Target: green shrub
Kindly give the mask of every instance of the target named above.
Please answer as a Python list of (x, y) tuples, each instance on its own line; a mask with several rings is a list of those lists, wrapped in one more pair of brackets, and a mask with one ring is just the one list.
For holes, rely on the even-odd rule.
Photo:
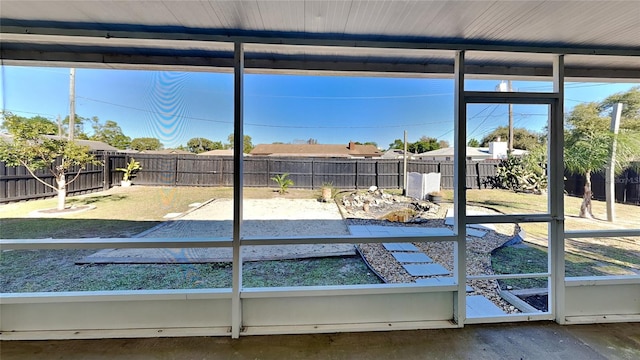
[(284, 173), (281, 175), (277, 175), (271, 178), (271, 180), (275, 181), (278, 185), (280, 189), (279, 188), (279, 193), (282, 194), (286, 193), (286, 192), (289, 187), (294, 185), (294, 181), (287, 177), (290, 175), (288, 173)]

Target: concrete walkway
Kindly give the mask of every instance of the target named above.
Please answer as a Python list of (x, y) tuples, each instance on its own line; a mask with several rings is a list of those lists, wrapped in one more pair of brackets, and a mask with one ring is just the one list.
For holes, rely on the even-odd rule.
[[(310, 236), (348, 236), (349, 231), (337, 207), (331, 203), (324, 203), (309, 199), (247, 199), (243, 203), (242, 237), (287, 237)], [(138, 235), (145, 238), (209, 238), (214, 237), (231, 238), (233, 229), (233, 199), (218, 199), (209, 202), (177, 218), (163, 223)], [(169, 249), (104, 249), (82, 259), (79, 263), (191, 263), (230, 262), (232, 258), (232, 248), (217, 248)], [(247, 246), (243, 247), (243, 261), (278, 260), (333, 256), (352, 256), (356, 254), (355, 247), (351, 244), (319, 244), (315, 245), (289, 245)]]
[(197, 337), (179, 338), (122, 339), (51, 341), (17, 341), (0, 343), (0, 359), (5, 360), (49, 359), (80, 359), (111, 360), (154, 359), (158, 360), (181, 359), (307, 359), (311, 360), (322, 359), (400, 359), (404, 360), (423, 359), (538, 359), (553, 360), (577, 359), (584, 360), (599, 359), (640, 359), (640, 325), (630, 323), (599, 325), (583, 325), (561, 326), (551, 322), (467, 326), (461, 329), (329, 334), (263, 336), (243, 337), (239, 339)]

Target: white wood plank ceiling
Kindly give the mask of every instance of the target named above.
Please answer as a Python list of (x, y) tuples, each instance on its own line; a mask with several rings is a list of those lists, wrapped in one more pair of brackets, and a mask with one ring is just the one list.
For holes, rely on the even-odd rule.
[[(422, 74), (451, 73), (453, 49), (479, 50), (468, 55), (470, 73), (502, 73), (517, 76), (550, 75), (549, 55), (532, 56), (520, 52), (529, 51), (549, 54), (566, 53), (567, 77), (613, 77), (636, 80), (640, 78), (640, 1), (271, 1), (29, 1), (3, 0), (0, 9), (0, 26), (3, 63), (52, 61), (58, 63), (78, 61), (102, 66), (153, 65), (190, 66), (208, 68), (229, 67), (232, 54), (228, 41), (246, 41), (247, 68), (257, 71), (287, 70), (392, 72)], [(499, 55), (481, 50), (511, 50)]]

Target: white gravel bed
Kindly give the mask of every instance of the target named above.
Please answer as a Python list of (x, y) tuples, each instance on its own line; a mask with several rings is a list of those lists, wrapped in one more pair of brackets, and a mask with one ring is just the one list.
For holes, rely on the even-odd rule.
[[(491, 263), (491, 252), (512, 238), (515, 233), (516, 225), (512, 224), (495, 224), (496, 231), (488, 231), (483, 238), (468, 237), (467, 244), (467, 275), (489, 275), (494, 274)], [(368, 263), (377, 272), (389, 283), (408, 283), (420, 278), (411, 276), (382, 244), (359, 244), (358, 247)], [(449, 227), (444, 222), (447, 209), (451, 208), (453, 204), (441, 204), (429, 211), (421, 214), (418, 223), (406, 223), (383, 221), (369, 218), (367, 212), (342, 209), (349, 216), (357, 216), (357, 218), (348, 218), (350, 224), (357, 225), (372, 224), (388, 226)], [(454, 242), (415, 242), (414, 245), (436, 262), (452, 272), (454, 267)], [(518, 309), (501, 298), (498, 293), (498, 282), (494, 280), (472, 280), (467, 283), (475, 290), (471, 295), (483, 295), (507, 313), (519, 313)], [(468, 206), (467, 209), (481, 212), (485, 214), (497, 214), (497, 212), (484, 208)], [(399, 204), (397, 208), (402, 208), (405, 204)]]

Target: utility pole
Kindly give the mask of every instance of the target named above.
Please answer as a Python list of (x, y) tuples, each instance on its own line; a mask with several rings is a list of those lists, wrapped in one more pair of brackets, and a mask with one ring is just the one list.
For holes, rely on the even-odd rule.
[[(508, 107), (509, 126), (508, 139), (508, 154), (512, 153), (514, 149), (513, 144), (514, 137), (513, 131), (514, 133), (513, 126), (513, 104), (509, 102)], [(508, 80), (508, 91), (511, 92), (514, 90), (512, 88), (512, 84), (511, 80)]]
[(63, 134), (62, 129), (62, 122), (59, 114), (57, 117), (58, 134), (58, 136), (62, 137)]
[(407, 132), (405, 129), (404, 134), (404, 141), (403, 162), (403, 195), (407, 196), (407, 186), (408, 182), (407, 175)]
[[(615, 136), (612, 145), (611, 157), (608, 165), (606, 169), (606, 176), (605, 180), (606, 194), (607, 221), (611, 222), (615, 221), (615, 211), (614, 207), (615, 201), (615, 168), (614, 164), (616, 153), (616, 148), (617, 144)], [(622, 103), (618, 103), (613, 106), (611, 124), (610, 131), (616, 136), (619, 132), (621, 114), (623, 105)]]
[[(510, 154), (512, 153), (514, 148), (513, 145), (513, 104), (509, 102), (508, 107), (508, 146), (507, 153)], [(501, 83), (496, 86), (496, 91), (501, 92), (513, 92), (512, 83), (509, 79), (506, 84), (503, 80)]]
[(70, 104), (69, 125), (69, 131), (68, 138), (70, 142), (74, 139), (75, 117), (75, 68), (70, 68), (70, 83), (69, 100)]

